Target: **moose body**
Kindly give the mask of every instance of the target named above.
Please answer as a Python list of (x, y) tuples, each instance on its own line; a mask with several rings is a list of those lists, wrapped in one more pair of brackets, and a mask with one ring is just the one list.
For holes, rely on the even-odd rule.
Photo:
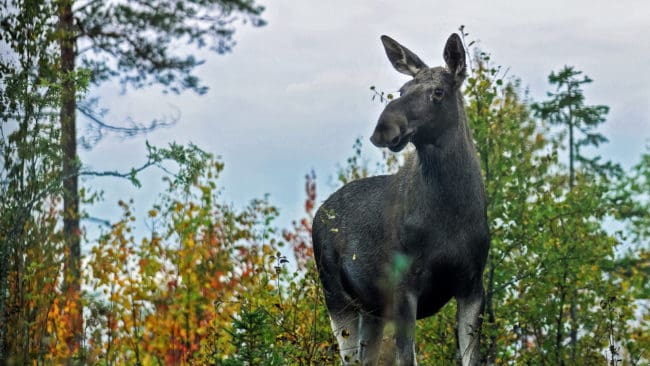
[(382, 113), (370, 141), (377, 146), (400, 152), (409, 142), (415, 144), (416, 152), (407, 158), (404, 165), (396, 174), (371, 177), (354, 181), (344, 186), (327, 199), (316, 213), (313, 226), (314, 254), (334, 332), (337, 338), (343, 364), (375, 365), (378, 361), (384, 326), (389, 320), (395, 323), (396, 360), (399, 365), (415, 365), (415, 321), (434, 314), (453, 297), (458, 301), (457, 321), (459, 353), (463, 366), (478, 364), (480, 319), (483, 303), (482, 275), (489, 246), (489, 234), (486, 211), (486, 201), (480, 167), (467, 121), (460, 87), (466, 72), (464, 48), (458, 35), (452, 34), (445, 45), (444, 56), (447, 67), (428, 68), (415, 54), (387, 36), (381, 37), (388, 57), (396, 70), (414, 77), (400, 89), (400, 97), (390, 102)]

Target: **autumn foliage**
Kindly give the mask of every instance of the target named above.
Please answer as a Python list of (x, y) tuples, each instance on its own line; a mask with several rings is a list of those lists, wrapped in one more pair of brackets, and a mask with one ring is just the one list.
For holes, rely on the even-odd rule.
[[(62, 227), (60, 154), (56, 153), (57, 125), (38, 114), (24, 115), (17, 127), (8, 125), (13, 115), (3, 113), (0, 240), (0, 363), (44, 365), (77, 364), (102, 365), (330, 365), (339, 363), (337, 346), (331, 330), (314, 261), (311, 240), (311, 224), (315, 210), (324, 197), (318, 195), (315, 172), (305, 175), (305, 212), (286, 229), (276, 225), (279, 213), (270, 196), (254, 199), (244, 205), (223, 202), (219, 178), (225, 162), (193, 145), (158, 148), (148, 145), (149, 159), (142, 167), (118, 176), (139, 185), (138, 173), (149, 166), (162, 168), (165, 188), (146, 212), (136, 212), (137, 202), (112, 197), (122, 214), (108, 222), (98, 237), (83, 237), (81, 293), (64, 286), (66, 249)], [(545, 114), (537, 113), (517, 79), (507, 78), (485, 53), (476, 52), (465, 88), (467, 111), (482, 164), (489, 204), (492, 245), (485, 273), (486, 302), (483, 314), (482, 353), (486, 363), (498, 365), (644, 365), (650, 358), (650, 253), (650, 153), (628, 170), (581, 155), (567, 170), (566, 151), (566, 123), (561, 110), (566, 104), (543, 103)], [(435, 316), (417, 323), (417, 357), (421, 365), (456, 365), (454, 301)], [(8, 91), (0, 95), (5, 110), (21, 114), (34, 104), (46, 109), (56, 100), (57, 88), (45, 79), (3, 79), (21, 102), (9, 103)], [(402, 157), (386, 153), (381, 161), (369, 163), (357, 138), (351, 155), (334, 176), (338, 185), (373, 174), (395, 172)], [(598, 123), (584, 124), (586, 141), (602, 141), (593, 131), (608, 109), (596, 107)], [(92, 205), (101, 195), (90, 193), (92, 179), (81, 193), (83, 205)], [(47, 90), (37, 104), (26, 89)], [(83, 334), (75, 333), (77, 319), (83, 319)], [(562, 95), (561, 85), (551, 95)]]

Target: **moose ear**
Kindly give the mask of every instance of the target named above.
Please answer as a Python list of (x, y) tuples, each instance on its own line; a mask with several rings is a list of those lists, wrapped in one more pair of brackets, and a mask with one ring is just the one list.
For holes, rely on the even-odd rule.
[(386, 35), (382, 35), (381, 40), (384, 46), (388, 58), (396, 70), (407, 75), (414, 76), (421, 70), (428, 66), (416, 55), (408, 49)]
[(466, 74), (466, 67), (465, 50), (460, 37), (455, 32), (449, 36), (444, 49), (443, 56), (449, 70), (455, 75), (457, 80), (462, 81)]

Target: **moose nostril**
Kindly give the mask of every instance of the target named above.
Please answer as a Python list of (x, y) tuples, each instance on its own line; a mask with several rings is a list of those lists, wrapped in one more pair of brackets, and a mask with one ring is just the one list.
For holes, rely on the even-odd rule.
[(400, 141), (400, 137), (398, 136), (397, 136), (392, 139), (391, 138), (390, 145), (393, 146), (397, 145)]

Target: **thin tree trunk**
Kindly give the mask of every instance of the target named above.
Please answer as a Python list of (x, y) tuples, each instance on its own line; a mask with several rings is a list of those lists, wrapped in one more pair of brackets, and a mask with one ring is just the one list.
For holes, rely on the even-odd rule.
[[(572, 364), (575, 364), (575, 360), (577, 344), (578, 323), (577, 322), (577, 307), (576, 303), (577, 293), (577, 289), (573, 288), (570, 303), (570, 311), (569, 315), (570, 321), (570, 359)], [(575, 158), (574, 133), (574, 124), (572, 110), (569, 106), (569, 139), (570, 159), (569, 184), (570, 192), (573, 188), (575, 183), (574, 160)]]
[(577, 349), (577, 338), (578, 328), (577, 315), (576, 296), (577, 290), (573, 288), (574, 295), (571, 300), (570, 307), (570, 319), (571, 323), (570, 338), (570, 356), (571, 364), (575, 364), (576, 353)]
[(574, 141), (573, 123), (571, 119), (571, 112), (569, 112), (569, 146), (570, 154), (569, 159), (570, 157), (569, 166), (569, 187), (571, 191), (574, 185), (574, 148), (575, 150)]
[[(486, 290), (486, 301), (484, 313), (487, 313), (488, 324), (494, 327), (495, 321), (495, 314), (493, 301), (494, 293), (494, 275), (495, 269), (494, 264), (490, 261), (489, 265), (487, 289)], [(495, 332), (491, 330), (490, 333), (488, 346), (487, 350), (487, 354), (484, 356), (486, 365), (495, 365), (496, 361), (496, 336)]]
[(564, 323), (563, 319), (564, 311), (564, 305), (566, 297), (565, 289), (564, 287), (566, 283), (567, 276), (565, 271), (563, 279), (559, 286), (560, 293), (558, 314), (557, 318), (556, 329), (555, 355), (556, 361), (556, 365), (560, 366), (564, 364), (562, 353), (562, 345), (564, 336), (563, 333), (563, 329)]
[[(6, 343), (6, 338), (8, 329), (7, 325), (6, 308), (6, 302), (7, 298), (6, 296), (8, 285), (8, 268), (9, 263), (8, 258), (8, 251), (12, 241), (8, 237), (3, 235), (5, 239), (0, 244), (0, 364), (4, 365), (7, 361), (8, 357)], [(6, 225), (3, 221), (2, 226)]]
[(62, 170), (63, 178), (63, 201), (64, 205), (63, 220), (63, 231), (65, 247), (64, 289), (68, 298), (74, 305), (70, 307), (71, 331), (70, 338), (66, 340), (70, 351), (75, 354), (80, 351), (83, 330), (82, 307), (80, 300), (81, 279), (80, 264), (81, 255), (80, 246), (78, 174), (76, 139), (76, 88), (73, 76), (75, 65), (75, 48), (74, 20), (71, 0), (61, 0), (58, 5), (59, 18), (61, 63), (61, 71), (63, 79), (61, 97), (60, 121), (61, 125), (61, 145), (63, 156)]

